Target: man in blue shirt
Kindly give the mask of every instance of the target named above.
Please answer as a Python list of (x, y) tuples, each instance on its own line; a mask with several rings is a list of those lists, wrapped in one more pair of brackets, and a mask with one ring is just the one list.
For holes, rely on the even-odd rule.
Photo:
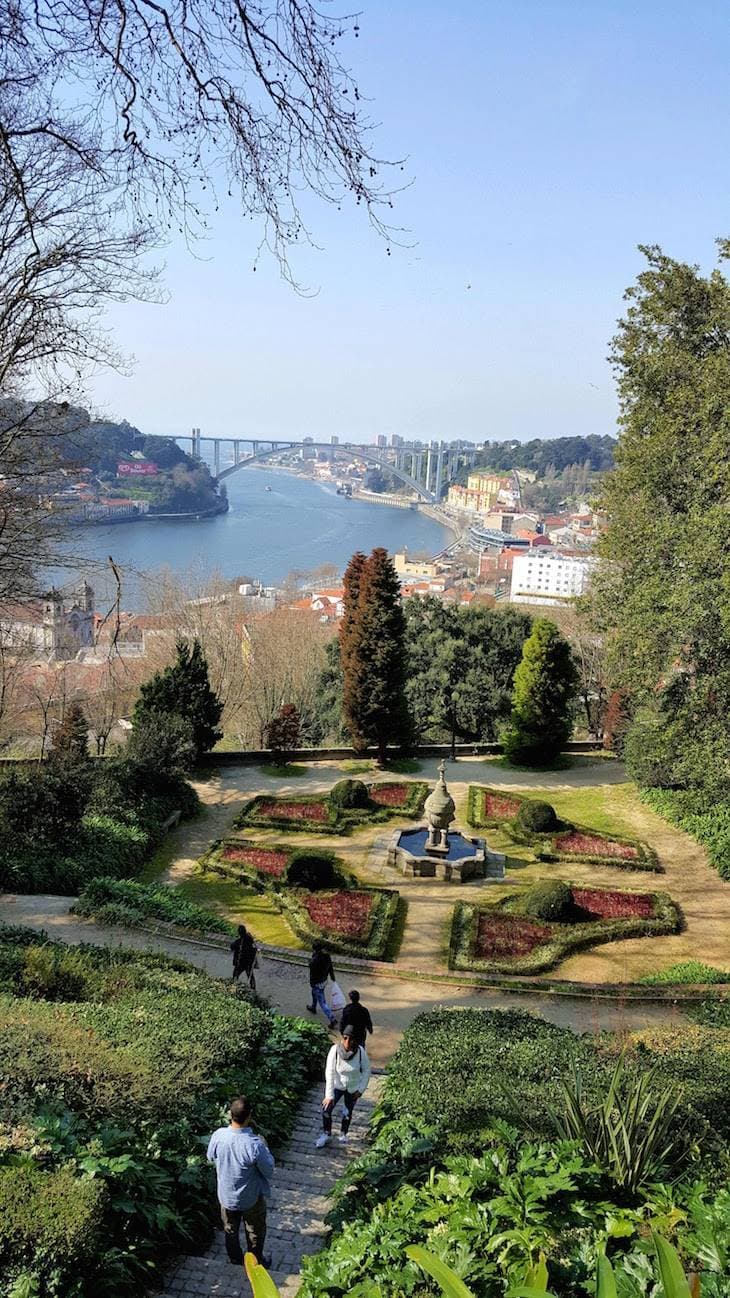
[(248, 1248), (261, 1264), (268, 1265), (263, 1253), (266, 1230), (266, 1202), (271, 1192), (270, 1182), (276, 1164), (264, 1139), (254, 1134), (249, 1124), (250, 1104), (245, 1096), (233, 1100), (230, 1107), (230, 1126), (216, 1129), (210, 1140), (206, 1157), (216, 1167), (218, 1199), (220, 1203), (226, 1250), (230, 1261), (239, 1266), (244, 1262), (240, 1241), (240, 1228), (243, 1221)]

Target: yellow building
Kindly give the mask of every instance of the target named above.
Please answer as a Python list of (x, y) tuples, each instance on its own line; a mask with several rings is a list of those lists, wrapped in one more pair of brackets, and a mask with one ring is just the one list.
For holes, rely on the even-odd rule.
[(450, 487), (447, 496), (447, 504), (455, 509), (481, 513), (490, 513), (498, 502), (500, 494), (511, 487), (511, 480), (496, 472), (478, 472), (469, 474), (466, 487), (457, 485)]

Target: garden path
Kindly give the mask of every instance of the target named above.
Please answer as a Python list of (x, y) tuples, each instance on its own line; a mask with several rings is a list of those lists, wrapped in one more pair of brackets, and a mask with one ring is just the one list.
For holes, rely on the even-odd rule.
[[(345, 990), (356, 984), (373, 1019), (376, 1028), (367, 1049), (375, 1066), (385, 1066), (399, 1044), (403, 1032), (417, 1014), (437, 1007), (528, 1010), (551, 1022), (577, 1032), (630, 1031), (661, 1024), (685, 1022), (681, 1009), (670, 1004), (632, 1003), (510, 992), (430, 981), (428, 971), (409, 979), (367, 971), (344, 977)], [(70, 914), (73, 898), (39, 895), (25, 896), (0, 894), (0, 922), (23, 925), (46, 932), (55, 939), (71, 943), (86, 943), (163, 952), (186, 960), (214, 976), (227, 977), (232, 966), (227, 952), (195, 942), (184, 942), (157, 934), (99, 924)], [(263, 954), (257, 977), (258, 988), (281, 1013), (302, 1015), (309, 996), (306, 968), (302, 964), (284, 961)]]
[[(328, 1207), (327, 1196), (350, 1160), (362, 1153), (366, 1143), (368, 1125), (382, 1088), (383, 1077), (373, 1077), (367, 1091), (358, 1104), (348, 1146), (340, 1145), (335, 1136), (330, 1146), (319, 1151), (313, 1147), (321, 1128), (322, 1084), (313, 1087), (306, 1097), (299, 1113), (296, 1131), (277, 1162), (272, 1195), (268, 1210), (268, 1227), (265, 1251), (271, 1258), (270, 1272), (283, 1298), (293, 1298), (300, 1282), (300, 1272), (303, 1258), (319, 1251), (325, 1243), (326, 1231), (324, 1217)], [(164, 1291), (165, 1298), (235, 1298), (250, 1291), (245, 1275), (226, 1260), (222, 1231), (218, 1231), (211, 1249), (202, 1257), (183, 1257), (169, 1278)]]

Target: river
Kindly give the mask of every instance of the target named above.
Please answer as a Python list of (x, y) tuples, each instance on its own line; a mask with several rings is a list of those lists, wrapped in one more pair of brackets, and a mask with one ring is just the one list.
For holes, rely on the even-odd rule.
[[(337, 496), (334, 486), (274, 470), (244, 468), (227, 479), (230, 512), (210, 519), (127, 523), (78, 529), (71, 544), (76, 572), (84, 571), (102, 599), (110, 592), (102, 568), (110, 554), (124, 571), (124, 607), (137, 609), (143, 605), (144, 574), (166, 567), (176, 572), (217, 572), (227, 578), (244, 575), (278, 585), (293, 570), (310, 570), (329, 562), (343, 569), (353, 552), (383, 545), (391, 554), (405, 546), (412, 551), (438, 552), (453, 539), (449, 531), (423, 513)], [(68, 570), (57, 577), (66, 582), (71, 578)]]

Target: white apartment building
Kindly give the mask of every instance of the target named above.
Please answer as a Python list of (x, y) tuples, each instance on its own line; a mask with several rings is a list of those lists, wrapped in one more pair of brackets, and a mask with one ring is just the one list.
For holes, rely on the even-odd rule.
[(569, 556), (556, 551), (545, 551), (545, 547), (538, 547), (515, 556), (512, 567), (510, 601), (516, 604), (559, 605), (581, 594), (588, 587), (591, 569), (597, 560), (587, 556)]

